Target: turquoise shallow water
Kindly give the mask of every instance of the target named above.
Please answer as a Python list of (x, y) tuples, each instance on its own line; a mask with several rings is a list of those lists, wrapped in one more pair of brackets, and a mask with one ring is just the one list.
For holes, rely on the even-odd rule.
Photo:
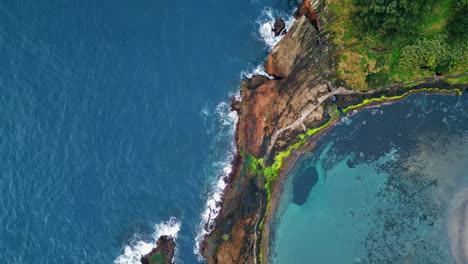
[[(337, 264), (377, 263), (440, 264), (451, 263), (450, 244), (454, 237), (447, 236), (447, 212), (456, 193), (466, 187), (468, 182), (468, 115), (466, 111), (468, 100), (466, 94), (462, 97), (452, 97), (432, 95), (413, 95), (401, 102), (365, 110), (347, 118), (319, 141), (319, 147), (302, 157), (290, 175), (284, 189), (275, 222), (275, 235), (273, 240), (271, 257), (274, 263), (314, 263)], [(309, 189), (297, 185), (305, 182), (300, 178), (315, 177), (309, 167), (315, 167), (318, 174), (318, 181)], [(303, 204), (295, 202), (297, 197), (308, 197)]]

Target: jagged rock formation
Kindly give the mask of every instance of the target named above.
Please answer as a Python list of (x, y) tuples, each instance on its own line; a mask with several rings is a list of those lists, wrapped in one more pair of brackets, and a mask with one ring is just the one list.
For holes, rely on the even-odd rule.
[(149, 253), (141, 258), (141, 264), (172, 264), (173, 262), (174, 253), (176, 244), (173, 238), (169, 236), (161, 236), (157, 242), (157, 246)]

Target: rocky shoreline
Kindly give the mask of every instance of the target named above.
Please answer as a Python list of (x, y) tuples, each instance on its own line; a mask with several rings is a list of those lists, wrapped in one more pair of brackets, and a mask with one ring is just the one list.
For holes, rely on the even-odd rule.
[(155, 248), (150, 252), (141, 258), (141, 264), (170, 264), (174, 263), (173, 261), (175, 250), (176, 245), (173, 237), (164, 235), (164, 236), (159, 237)]
[[(324, 1), (313, 1), (305, 0), (294, 15), (297, 19), (282, 39), (273, 49), (268, 56), (264, 66), (266, 71), (273, 79), (262, 76), (255, 76), (243, 80), (240, 87), (242, 101), (232, 99), (231, 106), (239, 115), (235, 139), (237, 150), (223, 199), (223, 204), (212, 232), (206, 236), (202, 244), (202, 254), (208, 263), (268, 263), (270, 236), (270, 220), (274, 214), (279, 200), (284, 179), (301, 154), (312, 149), (316, 144), (317, 139), (339, 122), (341, 116), (353, 110), (399, 100), (411, 93), (427, 93), (460, 94), (466, 87), (461, 85), (449, 87), (440, 80), (444, 77), (433, 77), (411, 88), (397, 83), (381, 89), (366, 91), (352, 90), (339, 79), (336, 73), (338, 57), (342, 48), (334, 45), (332, 41), (333, 34), (320, 26), (333, 21), (333, 14)], [(436, 89), (441, 86), (448, 87), (443, 89)]]

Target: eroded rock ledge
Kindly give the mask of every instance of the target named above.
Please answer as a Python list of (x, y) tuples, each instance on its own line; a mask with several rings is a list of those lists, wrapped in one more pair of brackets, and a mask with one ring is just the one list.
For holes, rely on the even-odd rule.
[[(276, 205), (281, 187), (281, 180), (301, 153), (312, 148), (317, 136), (307, 138), (307, 142), (300, 148), (296, 149), (285, 159), (281, 168), (279, 178), (268, 192), (265, 188), (266, 181), (259, 169), (273, 165), (277, 155), (299, 141), (298, 136), (306, 133), (308, 129), (320, 127), (338, 120), (338, 110), (361, 104), (366, 99), (397, 96), (403, 95), (412, 89), (398, 84), (372, 91), (358, 91), (347, 88), (336, 74), (338, 57), (342, 48), (332, 45), (333, 34), (321, 26), (331, 22), (333, 18), (331, 11), (324, 2), (305, 0), (296, 13), (297, 19), (280, 42), (276, 45), (268, 56), (264, 66), (266, 71), (274, 79), (258, 76), (244, 80), (241, 85), (241, 101), (232, 100), (232, 109), (239, 113), (235, 139), (238, 150), (223, 200), (223, 205), (216, 221), (215, 229), (203, 240), (202, 253), (208, 263), (268, 263), (269, 220)], [(424, 83), (424, 87), (437, 86), (437, 78)]]
[(174, 239), (169, 236), (161, 236), (158, 240), (155, 248), (149, 253), (141, 258), (141, 264), (172, 264), (176, 245)]

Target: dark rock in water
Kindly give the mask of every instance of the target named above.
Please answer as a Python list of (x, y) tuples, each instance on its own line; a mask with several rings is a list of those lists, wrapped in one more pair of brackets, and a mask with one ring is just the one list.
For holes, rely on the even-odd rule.
[(141, 264), (172, 264), (175, 248), (175, 242), (173, 238), (169, 236), (161, 236), (158, 240), (155, 248), (149, 253), (141, 258)]
[(247, 78), (243, 79), (241, 85), (241, 89), (247, 89), (254, 90), (268, 81), (269, 81), (269, 78), (265, 76), (261, 75), (255, 75), (251, 77), (253, 78)]
[(284, 35), (286, 32), (285, 28), (285, 24), (284, 20), (279, 18), (280, 19), (276, 19), (276, 20), (272, 29), (272, 30), (274, 33), (275, 37), (276, 37), (280, 35)]
[(349, 169), (350, 168), (355, 168), (355, 163), (354, 159), (350, 158), (346, 161), (346, 164)]
[(293, 202), (298, 205), (303, 205), (307, 200), (311, 190), (312, 190), (313, 186), (317, 183), (319, 178), (318, 173), (315, 167), (311, 166), (306, 168), (301, 172), (295, 176), (293, 183)]

